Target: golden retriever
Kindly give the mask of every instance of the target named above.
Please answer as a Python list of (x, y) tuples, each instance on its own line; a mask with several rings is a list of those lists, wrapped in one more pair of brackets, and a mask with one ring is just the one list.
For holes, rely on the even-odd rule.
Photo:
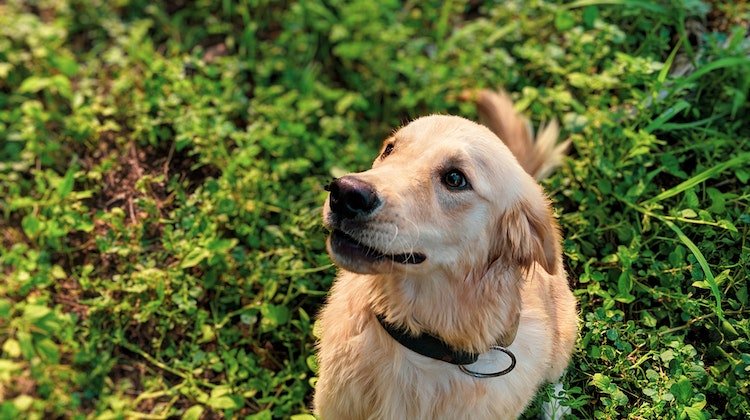
[(331, 232), (326, 247), (340, 271), (320, 316), (319, 371), (313, 410), (324, 420), (349, 419), (503, 419), (519, 417), (542, 383), (559, 379), (569, 362), (577, 334), (577, 309), (562, 263), (559, 229), (545, 194), (532, 176), (542, 176), (557, 164), (567, 145), (556, 145), (557, 127), (552, 123), (534, 140), (528, 122), (516, 113), (507, 95), (483, 90), (475, 97), (480, 114), (489, 128), (459, 117), (434, 115), (416, 119), (388, 138), (370, 170), (338, 178), (328, 186), (330, 193), (323, 210), (324, 223)]

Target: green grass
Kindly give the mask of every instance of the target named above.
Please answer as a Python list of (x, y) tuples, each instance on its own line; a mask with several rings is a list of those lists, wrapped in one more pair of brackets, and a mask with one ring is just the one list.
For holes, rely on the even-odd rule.
[[(750, 334), (748, 296), (750, 209), (750, 41), (742, 29), (750, 19), (748, 4), (690, 1), (580, 1), (563, 5), (541, 1), (488, 3), (311, 0), (295, 4), (260, 0), (178, 2), (134, 0), (111, 2), (72, 0), (27, 2), (12, 0), (0, 3), (0, 374), (0, 418), (244, 417), (257, 420), (307, 414), (315, 381), (314, 318), (336, 273), (324, 251), (325, 234), (319, 220), (324, 184), (334, 175), (367, 168), (381, 140), (400, 124), (426, 113), (451, 113), (476, 118), (472, 105), (457, 101), (462, 89), (500, 86), (513, 93), (520, 109), (537, 123), (557, 118), (573, 144), (570, 160), (544, 184), (555, 202), (564, 232), (564, 253), (582, 316), (581, 338), (566, 378), (567, 402), (576, 418), (742, 418), (750, 415)], [(525, 415), (537, 416), (544, 391)]]

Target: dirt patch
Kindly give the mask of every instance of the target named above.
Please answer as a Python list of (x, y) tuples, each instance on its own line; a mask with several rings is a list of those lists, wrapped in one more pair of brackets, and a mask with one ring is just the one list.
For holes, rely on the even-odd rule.
[[(74, 232), (65, 239), (68, 252), (55, 255), (55, 261), (68, 273), (74, 273), (87, 263), (94, 266), (98, 277), (111, 277), (118, 273), (121, 257), (111, 253), (101, 253), (97, 247), (96, 239), (107, 236), (114, 228), (96, 214), (101, 211), (107, 212), (119, 207), (124, 211), (126, 224), (134, 226), (143, 224), (142, 236), (138, 239), (150, 242), (152, 247), (159, 247), (163, 226), (160, 220), (166, 219), (174, 206), (174, 196), (169, 187), (170, 180), (175, 178), (185, 193), (190, 194), (209, 177), (217, 177), (222, 173), (216, 168), (207, 166), (195, 167), (196, 159), (189, 154), (189, 149), (176, 153), (173, 142), (166, 150), (148, 145), (140, 146), (133, 141), (125, 141), (115, 132), (104, 132), (95, 147), (71, 151), (78, 156), (83, 171), (101, 173), (99, 186), (92, 197), (86, 201), (90, 216), (94, 223), (93, 232)], [(79, 302), (86, 297), (77, 279), (72, 277), (56, 283), (53, 299), (67, 312), (75, 313), (82, 319), (86, 318), (88, 310), (86, 305)], [(12, 227), (2, 229), (2, 243), (11, 243), (23, 237), (23, 233)], [(122, 238), (127, 241), (135, 238)]]
[[(91, 207), (93, 212), (100, 210), (110, 210), (115, 207), (121, 207), (128, 216), (129, 223), (135, 223), (139, 220), (147, 217), (136, 203), (137, 199), (148, 195), (153, 199), (160, 212), (169, 205), (169, 197), (165, 187), (169, 176), (170, 163), (173, 156), (173, 148), (168, 152), (165, 158), (157, 159), (144, 148), (140, 148), (132, 141), (122, 146), (118, 144), (115, 133), (107, 132), (102, 135), (98, 148), (91, 154), (81, 158), (84, 169), (89, 170), (97, 168), (103, 168), (102, 180), (103, 184), (98, 192), (92, 200)], [(138, 184), (145, 176), (149, 176), (149, 182)]]
[(174, 142), (167, 148), (159, 148), (149, 145), (141, 146), (132, 140), (121, 144), (115, 132), (105, 132), (101, 137), (97, 149), (92, 152), (80, 154), (84, 170), (103, 168), (101, 188), (89, 203), (92, 210), (110, 210), (115, 207), (121, 207), (127, 215), (129, 223), (135, 223), (149, 215), (137, 204), (138, 198), (149, 198), (153, 200), (159, 212), (163, 214), (172, 208), (172, 197), (168, 187), (169, 177), (178, 177), (178, 182), (185, 187), (185, 193), (191, 193), (208, 178), (220, 176), (221, 171), (217, 168), (206, 165), (195, 167), (196, 159), (190, 155), (190, 150), (175, 151)]
[(0, 401), (8, 401), (20, 395), (25, 395), (36, 396), (37, 384), (31, 377), (29, 371), (25, 371), (15, 377), (9, 388), (0, 383)]
[(15, 244), (24, 242), (28, 243), (27, 237), (20, 228), (20, 217), (18, 217), (18, 213), (11, 213), (9, 220), (4, 219), (0, 219), (0, 243), (4, 249), (9, 249)]
[(80, 303), (81, 297), (83, 292), (79, 283), (75, 278), (69, 278), (64, 280), (57, 282), (55, 292), (52, 297), (55, 303), (61, 305), (64, 312), (75, 313), (79, 319), (86, 319), (88, 315), (88, 306)]
[(743, 0), (735, 2), (726, 2), (715, 0), (708, 1), (711, 9), (707, 16), (707, 21), (706, 26), (709, 31), (723, 32), (728, 33), (733, 27), (738, 26), (745, 28), (746, 36), (748, 35), (748, 28), (750, 28), (750, 20), (748, 17), (750, 10), (750, 4), (747, 0)]

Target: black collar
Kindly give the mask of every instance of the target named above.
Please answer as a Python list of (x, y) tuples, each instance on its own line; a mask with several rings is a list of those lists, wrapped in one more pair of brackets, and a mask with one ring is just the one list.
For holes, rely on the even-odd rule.
[(376, 315), (378, 321), (388, 334), (403, 346), (419, 354), (456, 365), (469, 365), (477, 361), (479, 355), (472, 353), (454, 349), (439, 338), (430, 334), (424, 333), (417, 336), (410, 335), (404, 328), (387, 322), (383, 315)]

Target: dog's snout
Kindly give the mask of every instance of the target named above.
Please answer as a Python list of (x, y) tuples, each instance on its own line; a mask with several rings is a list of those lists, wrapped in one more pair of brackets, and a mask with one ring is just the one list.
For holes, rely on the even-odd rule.
[(372, 185), (360, 179), (353, 176), (346, 176), (337, 179), (330, 183), (327, 188), (330, 192), (330, 207), (332, 212), (342, 217), (349, 218), (368, 215), (374, 211), (380, 203), (376, 190)]

